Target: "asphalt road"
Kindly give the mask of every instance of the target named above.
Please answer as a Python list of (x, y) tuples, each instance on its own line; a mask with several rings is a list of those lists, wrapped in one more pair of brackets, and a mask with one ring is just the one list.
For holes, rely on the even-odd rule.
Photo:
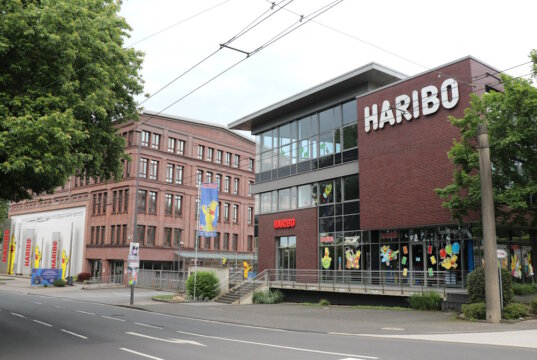
[[(353, 359), (430, 359), (434, 358), (477, 359), (537, 359), (537, 349), (481, 345), (369, 336), (371, 334), (329, 334), (322, 331), (322, 325), (310, 331), (292, 331), (173, 316), (122, 307), (54, 297), (10, 292), (0, 292), (0, 359), (31, 359), (35, 358), (56, 359), (257, 359), (328, 359), (332, 360)], [(248, 315), (255, 318), (255, 312)]]

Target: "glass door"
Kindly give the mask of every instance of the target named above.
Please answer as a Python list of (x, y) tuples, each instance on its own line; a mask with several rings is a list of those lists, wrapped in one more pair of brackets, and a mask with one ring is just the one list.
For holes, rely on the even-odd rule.
[(296, 262), (296, 236), (288, 236), (286, 237), (280, 237), (278, 240), (278, 248), (277, 261), (279, 272), (281, 275), (281, 279), (287, 281), (293, 281), (295, 276)]
[(424, 284), (424, 271), (425, 273), (424, 264), (425, 264), (424, 257), (424, 249), (425, 243), (413, 243), (411, 246), (411, 266), (412, 284), (420, 286)]

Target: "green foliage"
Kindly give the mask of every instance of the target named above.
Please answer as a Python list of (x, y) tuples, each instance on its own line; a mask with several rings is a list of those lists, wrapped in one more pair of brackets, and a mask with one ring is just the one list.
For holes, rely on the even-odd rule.
[(112, 0), (53, 0), (31, 1), (7, 0), (2, 3), (0, 18), (0, 198), (15, 201), (31, 198), (33, 194), (52, 192), (56, 187), (64, 185), (69, 176), (84, 173), (89, 177), (99, 177), (104, 180), (121, 175), (121, 159), (125, 157), (124, 141), (116, 132), (116, 124), (138, 118), (134, 96), (142, 92), (143, 88), (139, 72), (142, 64), (142, 54), (132, 49), (124, 49), (124, 42), (130, 28), (123, 17), (119, 16), (119, 2)]
[(531, 302), (530, 306), (532, 314), (537, 315), (537, 298), (536, 298)]
[(319, 305), (324, 306), (328, 306), (330, 305), (330, 301), (329, 301), (326, 299), (322, 299), (319, 301)]
[(441, 310), (442, 304), (443, 299), (441, 295), (436, 292), (426, 292), (418, 294), (412, 294), (409, 300), (411, 308), (418, 310), (427, 310), (436, 311)]
[[(216, 276), (213, 272), (198, 272), (196, 276), (196, 298), (200, 298), (205, 299), (205, 298), (212, 299), (217, 295), (217, 290), (218, 280)], [(188, 277), (186, 285), (188, 296), (194, 296), (194, 272)]]
[(537, 284), (521, 284), (515, 283), (512, 285), (515, 296), (516, 295), (524, 295), (537, 294)]
[(66, 282), (65, 281), (61, 279), (58, 279), (54, 281), (54, 286), (57, 287), (64, 287), (66, 286)]
[[(467, 278), (467, 288), (469, 296), (470, 302), (473, 303), (485, 302), (485, 268), (479, 267), (470, 273)], [(511, 274), (506, 269), (502, 268), (501, 272), (502, 276), (503, 302), (504, 306), (505, 306), (511, 302), (513, 297), (513, 292), (511, 282)]]
[(4, 220), (8, 218), (9, 204), (9, 202), (5, 200), (1, 199), (0, 200), (0, 223)]
[(269, 289), (262, 291), (255, 291), (253, 295), (253, 303), (256, 304), (273, 304), (280, 303), (283, 301), (284, 297), (282, 292), (276, 289), (277, 290), (267, 290)]
[[(514, 78), (502, 75), (504, 92), (491, 92), (480, 96), (472, 95), (470, 105), (462, 119), (450, 118), (450, 122), (461, 130), (461, 139), (455, 141), (447, 156), (455, 166), (452, 183), (441, 189), (436, 189), (437, 194), (444, 200), (443, 206), (449, 209), (453, 218), (461, 222), (472, 211), (479, 211), (481, 204), (479, 169), (479, 159), (477, 145), (477, 130), (479, 124), (485, 123), (488, 128), (491, 159), (493, 163), (493, 186), (496, 215), (501, 222), (507, 224), (516, 224), (537, 226), (537, 207), (531, 205), (528, 199), (537, 193), (537, 141), (537, 90), (529, 80)], [(537, 54), (535, 50), (531, 54), (535, 69), (537, 69)]]
[(467, 320), (484, 320), (486, 317), (486, 304), (483, 302), (479, 302), (477, 303), (467, 304), (463, 304), (461, 308), (462, 312)]
[(90, 280), (91, 276), (91, 274), (86, 272), (82, 272), (78, 274), (76, 280), (78, 282), (82, 282)]
[(527, 316), (528, 314), (528, 308), (525, 304), (517, 303), (511, 303), (504, 307), (503, 312), (503, 317), (504, 319), (513, 320), (523, 318)]

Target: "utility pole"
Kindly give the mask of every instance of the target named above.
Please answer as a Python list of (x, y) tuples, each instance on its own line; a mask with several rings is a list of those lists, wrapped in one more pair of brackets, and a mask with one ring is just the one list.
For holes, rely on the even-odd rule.
[(482, 214), (485, 267), (485, 286), (486, 308), (486, 320), (490, 323), (499, 323), (501, 319), (499, 284), (499, 278), (497, 268), (497, 254), (494, 205), (492, 186), (492, 179), (488, 131), (485, 124), (480, 124), (478, 128), (479, 161), (480, 171)]

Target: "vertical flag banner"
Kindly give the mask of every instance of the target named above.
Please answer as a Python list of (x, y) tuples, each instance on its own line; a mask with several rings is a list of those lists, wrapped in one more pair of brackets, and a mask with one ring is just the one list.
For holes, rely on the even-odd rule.
[(200, 221), (199, 236), (209, 237), (216, 236), (216, 227), (218, 215), (218, 189), (216, 183), (205, 183), (201, 185), (201, 189), (200, 212), (199, 217)]

